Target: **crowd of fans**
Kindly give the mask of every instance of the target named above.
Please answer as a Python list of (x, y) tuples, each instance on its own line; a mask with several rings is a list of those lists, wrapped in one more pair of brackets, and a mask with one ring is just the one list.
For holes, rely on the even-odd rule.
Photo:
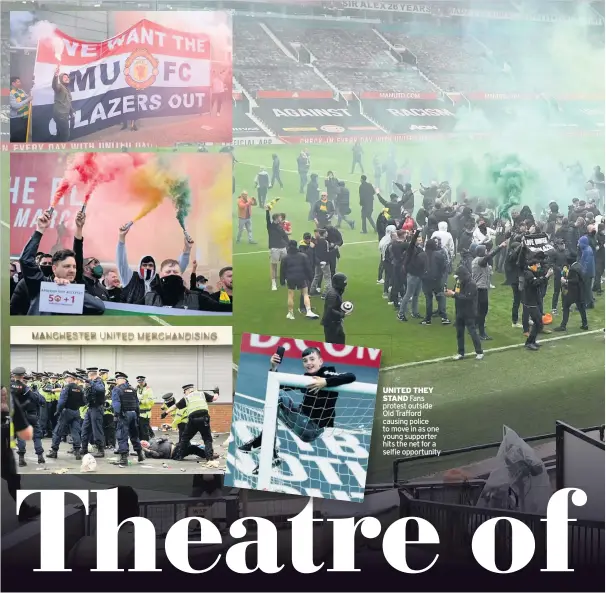
[(36, 221), (36, 229), (24, 247), (18, 262), (10, 261), (10, 315), (47, 315), (52, 313), (41, 311), (40, 294), (43, 283), (53, 283), (57, 285), (84, 284), (84, 298), (82, 315), (103, 315), (106, 311), (106, 303), (219, 312), (232, 312), (233, 275), (231, 266), (223, 267), (219, 273), (219, 282), (215, 289), (203, 274), (198, 274), (197, 261), (193, 261), (191, 271), (187, 279), (186, 271), (189, 266), (193, 240), (186, 237), (182, 253), (175, 259), (166, 259), (158, 263), (151, 254), (142, 257), (137, 267), (133, 270), (127, 256), (126, 239), (130, 226), (123, 226), (119, 230), (115, 264), (105, 265), (93, 254), (88, 253), (84, 256), (84, 229), (87, 215), (79, 211), (74, 220), (75, 230), (72, 249), (64, 249), (59, 240), (49, 253), (40, 250), (41, 240), (51, 224), (51, 214), (45, 211)]

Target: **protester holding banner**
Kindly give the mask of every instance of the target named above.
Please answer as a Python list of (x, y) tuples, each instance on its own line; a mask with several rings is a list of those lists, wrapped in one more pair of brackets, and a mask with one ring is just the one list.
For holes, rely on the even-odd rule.
[(68, 86), (70, 82), (70, 78), (68, 74), (64, 73), (60, 73), (60, 66), (57, 64), (52, 82), (52, 88), (54, 92), (54, 97), (53, 116), (56, 126), (56, 134), (54, 140), (57, 142), (67, 142), (70, 138), (70, 126), (74, 111), (72, 107), (72, 97)]
[[(74, 237), (74, 250), (62, 249), (56, 252), (53, 256), (51, 262), (53, 278), (46, 276), (36, 262), (36, 255), (43, 235), (50, 225), (52, 216), (47, 210), (37, 220), (37, 229), (24, 249), (20, 258), (20, 262), (30, 299), (28, 315), (41, 315), (54, 314), (47, 312), (42, 312), (40, 298), (42, 284), (54, 282), (57, 286), (64, 287), (70, 284), (83, 284), (83, 265), (81, 245), (83, 240), (82, 231), (86, 216), (80, 211), (76, 217), (76, 231)], [(103, 314), (105, 310), (103, 301), (85, 292), (83, 296), (83, 305), (80, 314), (93, 315)], [(62, 293), (58, 288), (58, 296)]]

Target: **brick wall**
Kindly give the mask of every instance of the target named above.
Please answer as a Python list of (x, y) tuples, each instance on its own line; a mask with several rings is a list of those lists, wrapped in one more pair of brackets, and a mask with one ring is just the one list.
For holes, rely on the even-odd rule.
[[(230, 431), (233, 403), (215, 403), (208, 406), (211, 417), (211, 428), (214, 433), (229, 433)], [(172, 421), (170, 416), (163, 420), (160, 418), (161, 410), (161, 404), (157, 402), (152, 410), (151, 423), (152, 427), (158, 427), (164, 423), (171, 423)]]

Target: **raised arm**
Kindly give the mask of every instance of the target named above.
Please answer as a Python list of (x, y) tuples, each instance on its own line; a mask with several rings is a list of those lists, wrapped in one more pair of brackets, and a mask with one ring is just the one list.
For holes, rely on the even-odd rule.
[(129, 267), (126, 249), (125, 240), (130, 228), (121, 227), (119, 233), (119, 239), (116, 252), (116, 261), (119, 275), (122, 286), (124, 287), (129, 283), (133, 276), (133, 272)]

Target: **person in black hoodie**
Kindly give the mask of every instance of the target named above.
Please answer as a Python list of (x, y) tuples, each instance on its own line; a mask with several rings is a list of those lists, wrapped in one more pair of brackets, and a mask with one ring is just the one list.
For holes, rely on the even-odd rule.
[(186, 288), (180, 272), (180, 264), (177, 260), (168, 259), (161, 262), (159, 281), (153, 289), (145, 295), (145, 305), (149, 306), (220, 312), (232, 312), (232, 303), (223, 303), (199, 292), (192, 292)]
[(401, 191), (402, 195), (399, 201), (400, 205), (402, 209), (412, 213), (414, 212), (414, 192), (410, 183), (405, 183), (403, 187), (400, 183), (396, 182), (394, 185)]
[[(46, 315), (50, 313), (39, 313), (41, 282), (54, 282), (59, 285), (66, 285), (71, 283), (82, 284), (83, 261), (82, 250), (82, 230), (84, 223), (84, 213), (79, 212), (76, 217), (76, 229), (74, 237), (74, 251), (62, 249), (54, 253), (52, 260), (52, 279), (45, 276), (41, 269), (36, 263), (35, 259), (43, 235), (50, 225), (51, 221), (51, 215), (47, 210), (37, 220), (37, 229), (24, 249), (21, 256), (20, 261), (30, 300), (28, 315)], [(105, 312), (103, 301), (85, 292), (84, 297), (82, 314), (87, 315), (99, 315)]]
[(343, 246), (344, 243), (342, 235), (338, 229), (330, 224), (326, 225), (326, 239), (328, 243), (328, 255), (331, 277), (336, 273), (337, 265), (338, 261), (341, 257), (339, 248)]
[(454, 290), (446, 290), (446, 295), (455, 299), (455, 324), (457, 335), (457, 340), (458, 352), (453, 359), (458, 360), (464, 359), (465, 353), (465, 348), (464, 337), (466, 328), (472, 340), (475, 350), (477, 360), (481, 360), (484, 356), (480, 339), (478, 335), (476, 327), (477, 307), (477, 289), (469, 271), (465, 266), (459, 266), (456, 271), (456, 282)]
[(287, 285), (288, 289), (288, 297), (287, 295), (288, 308), (287, 319), (294, 320), (294, 294), (295, 290), (300, 290), (306, 313), (306, 317), (312, 319), (319, 319), (318, 315), (312, 311), (308, 290), (313, 278), (313, 273), (308, 257), (298, 249), (297, 241), (290, 239), (287, 251), (287, 256), (281, 261), (280, 276), (280, 282), (281, 286)]
[(551, 267), (545, 274), (540, 259), (535, 256), (530, 256), (527, 261), (521, 278), (522, 286), (522, 299), (525, 316), (532, 320), (533, 324), (528, 334), (525, 347), (530, 350), (538, 350), (539, 346), (536, 342), (536, 338), (538, 334), (543, 328), (543, 324), (541, 312), (541, 304), (545, 287), (553, 273)]
[(519, 254), (522, 244), (518, 241), (512, 241), (509, 246), (505, 260), (504, 268), (505, 276), (505, 283), (511, 286), (513, 295), (511, 317), (512, 323), (512, 327), (517, 328), (522, 328), (522, 324), (519, 323), (519, 312), (521, 303), (522, 293), (520, 289), (520, 280), (521, 270), (519, 264)]
[(311, 174), (309, 183), (307, 184), (306, 193), (306, 201), (309, 205), (309, 209), (308, 220), (310, 221), (314, 220), (314, 207), (320, 198), (320, 195), (318, 181), (318, 175), (314, 173)]
[(418, 301), (422, 286), (422, 279), (425, 271), (427, 260), (426, 254), (422, 247), (421, 229), (417, 229), (410, 240), (407, 245), (403, 266), (406, 273), (406, 291), (400, 303), (398, 318), (401, 321), (407, 321), (408, 303), (412, 299), (412, 315), (415, 319), (421, 317), (418, 311)]
[(378, 192), (377, 194), (377, 198), (382, 205), (388, 210), (390, 218), (396, 220), (401, 219), (402, 215), (402, 206), (403, 202), (399, 200), (397, 194), (393, 193), (390, 194), (390, 201), (385, 200)]
[(550, 252), (549, 259), (550, 266), (553, 267), (554, 273), (554, 279), (551, 315), (557, 315), (558, 311), (558, 303), (560, 298), (561, 286), (562, 270), (568, 263), (569, 254), (563, 241), (554, 241), (554, 249)]
[(343, 296), (347, 283), (347, 275), (340, 273), (336, 273), (332, 280), (332, 286), (326, 294), (323, 316), (321, 322), (324, 328), (325, 342), (335, 344), (345, 344), (346, 339), (343, 326), (343, 319), (352, 312), (345, 312), (342, 310)]
[(270, 185), (271, 189), (277, 181), (280, 185), (280, 188), (283, 189), (283, 183), (281, 179), (280, 172), (280, 162), (279, 158), (277, 154), (272, 154), (272, 175)]
[(443, 280), (447, 270), (447, 259), (444, 251), (439, 249), (435, 239), (428, 239), (425, 246), (426, 266), (422, 281), (422, 286), (426, 302), (426, 310), (425, 317), (421, 322), (422, 325), (430, 325), (432, 321), (433, 311), (433, 298), (435, 294), (438, 304), (438, 312), (442, 320), (442, 324), (446, 325), (451, 323), (447, 316), (444, 292)]
[(345, 187), (345, 181), (338, 181), (338, 190), (335, 199), (335, 206), (337, 217), (337, 228), (340, 228), (342, 219), (348, 224), (352, 230), (354, 229), (355, 221), (351, 221), (346, 217), (351, 213), (350, 202), (350, 194), (349, 189)]
[(576, 305), (581, 317), (582, 324), (580, 330), (588, 331), (588, 324), (585, 303), (585, 285), (583, 271), (579, 260), (570, 255), (567, 263), (561, 268), (562, 304), (562, 320), (560, 326), (556, 327), (553, 331), (561, 332), (566, 331), (572, 305)]
[(373, 203), (374, 202), (375, 190), (372, 185), (367, 180), (367, 176), (363, 175), (360, 177), (361, 182), (359, 188), (359, 193), (361, 212), (362, 227), (361, 234), (367, 234), (367, 221), (369, 222), (371, 227), (376, 231), (375, 223), (372, 219)]
[(328, 171), (324, 183), (329, 200), (333, 202), (336, 200), (337, 192), (338, 194), (339, 181), (334, 175), (333, 171)]
[(401, 229), (396, 232), (396, 239), (392, 241), (388, 249), (389, 254), (392, 262), (392, 284), (390, 292), (388, 304), (392, 304), (398, 313), (401, 301), (406, 291), (406, 281), (405, 263), (408, 244), (407, 239), (408, 233)]

